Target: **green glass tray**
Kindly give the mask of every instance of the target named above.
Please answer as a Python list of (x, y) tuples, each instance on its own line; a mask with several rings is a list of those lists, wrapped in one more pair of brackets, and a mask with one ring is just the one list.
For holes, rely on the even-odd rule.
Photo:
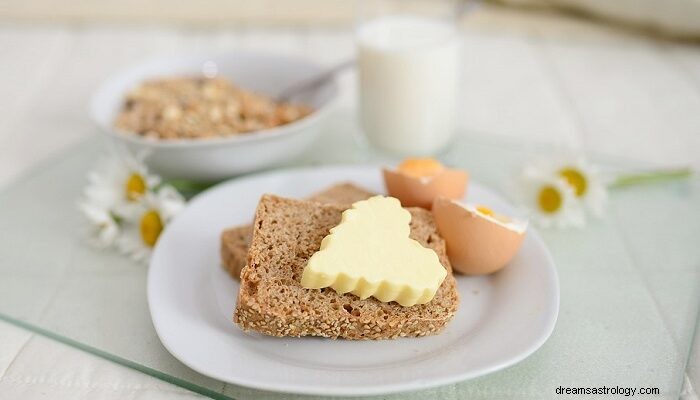
[[(678, 399), (696, 322), (700, 289), (700, 200), (698, 179), (615, 190), (611, 197), (608, 217), (593, 222), (584, 230), (542, 232), (555, 258), (561, 282), (561, 310), (553, 336), (538, 352), (517, 365), (481, 378), (420, 392), (384, 396), (380, 398), (512, 399), (556, 397), (557, 387), (658, 387), (663, 398)], [(86, 245), (75, 203), (85, 183), (85, 176), (107, 145), (92, 139), (49, 161), (20, 178), (0, 193), (0, 319), (213, 398), (257, 398), (274, 399), (306, 397), (258, 391), (228, 384), (205, 377), (183, 366), (162, 347), (152, 326), (146, 301), (146, 268), (114, 253), (97, 251)], [(463, 136), (441, 157), (446, 163), (470, 170), (473, 178), (499, 190), (523, 162), (534, 155), (557, 150), (547, 147), (495, 140), (486, 136)], [(323, 136), (297, 165), (379, 161), (355, 142), (350, 128)], [(622, 160), (597, 157), (598, 161), (611, 168), (639, 166)]]

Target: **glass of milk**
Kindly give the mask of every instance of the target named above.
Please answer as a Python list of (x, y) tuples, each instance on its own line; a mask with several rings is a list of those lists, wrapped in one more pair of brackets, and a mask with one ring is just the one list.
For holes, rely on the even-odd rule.
[(359, 3), (359, 13), (356, 35), (359, 75), (359, 102), (361, 126), (369, 142), (380, 149), (397, 155), (408, 156), (428, 156), (446, 148), (456, 129), (456, 106), (460, 67), (460, 43), (457, 25), (459, 13), (458, 2), (443, 0), (366, 0)]

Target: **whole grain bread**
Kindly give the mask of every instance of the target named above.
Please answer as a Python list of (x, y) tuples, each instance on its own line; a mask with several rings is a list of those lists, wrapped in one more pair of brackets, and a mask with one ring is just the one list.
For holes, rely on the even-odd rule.
[(376, 194), (354, 184), (350, 182), (343, 182), (331, 186), (306, 198), (306, 200), (325, 204), (332, 204), (341, 206), (348, 209), (353, 203), (370, 198)]
[(432, 301), (426, 304), (404, 307), (395, 302), (385, 303), (373, 298), (362, 300), (351, 294), (339, 294), (330, 288), (308, 289), (302, 287), (300, 281), (304, 267), (308, 260), (320, 247), (321, 240), (340, 222), (344, 206), (320, 204), (308, 201), (287, 199), (272, 195), (263, 195), (257, 208), (252, 239), (248, 256), (248, 264), (241, 272), (241, 285), (233, 320), (243, 329), (274, 336), (316, 336), (352, 339), (379, 339), (422, 336), (438, 333), (452, 318), (457, 310), (459, 299), (443, 239), (439, 236), (431, 212), (418, 208), (409, 208), (411, 215), (411, 237), (423, 245), (434, 250), (448, 273)]
[[(246, 265), (248, 250), (252, 233), (252, 225), (244, 225), (225, 229), (221, 235), (221, 244), (220, 249), (222, 265), (227, 272), (235, 279), (239, 279), (241, 269)], [(336, 204), (348, 208), (355, 202), (366, 199), (373, 196), (375, 194), (348, 182), (331, 185), (330, 187), (307, 198), (308, 200), (326, 204)]]

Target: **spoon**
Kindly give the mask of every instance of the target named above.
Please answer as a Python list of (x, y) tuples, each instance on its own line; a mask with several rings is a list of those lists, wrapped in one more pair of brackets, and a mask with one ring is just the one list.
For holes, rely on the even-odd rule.
[(292, 85), (281, 91), (279, 95), (276, 97), (279, 102), (288, 102), (293, 98), (299, 95), (316, 89), (335, 77), (336, 75), (345, 70), (355, 66), (356, 62), (355, 59), (350, 59), (339, 63), (324, 71), (310, 78)]

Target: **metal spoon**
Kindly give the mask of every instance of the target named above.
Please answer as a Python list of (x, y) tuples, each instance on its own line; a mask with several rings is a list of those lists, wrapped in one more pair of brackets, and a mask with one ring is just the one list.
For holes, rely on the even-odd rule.
[(288, 102), (293, 98), (301, 94), (309, 92), (316, 89), (335, 77), (336, 75), (345, 70), (355, 66), (356, 62), (355, 59), (350, 59), (337, 64), (330, 68), (306, 80), (294, 84), (281, 91), (276, 97), (279, 102)]

